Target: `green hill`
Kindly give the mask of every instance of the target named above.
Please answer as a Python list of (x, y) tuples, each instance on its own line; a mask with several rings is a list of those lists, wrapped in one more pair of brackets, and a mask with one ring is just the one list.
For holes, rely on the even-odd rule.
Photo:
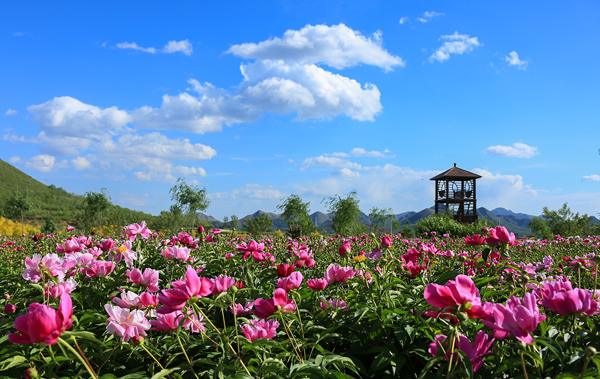
[[(24, 222), (43, 226), (46, 221), (50, 220), (58, 224), (68, 224), (81, 227), (86, 224), (82, 218), (82, 210), (84, 206), (84, 196), (70, 193), (62, 188), (52, 185), (48, 186), (38, 181), (6, 162), (0, 159), (0, 215), (6, 216), (4, 209), (7, 201), (13, 194), (14, 190), (25, 193), (33, 208), (24, 215)], [(110, 205), (105, 218), (105, 224), (121, 226), (134, 222), (151, 221), (155, 216), (141, 212), (131, 210), (112, 204)]]

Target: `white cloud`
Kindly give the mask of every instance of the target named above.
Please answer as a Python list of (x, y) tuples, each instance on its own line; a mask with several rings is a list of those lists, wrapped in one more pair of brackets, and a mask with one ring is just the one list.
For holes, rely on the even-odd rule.
[(10, 163), (16, 164), (21, 162), (21, 158), (18, 156), (12, 156), (14, 157), (10, 157), (9, 160)]
[(527, 67), (528, 63), (527, 61), (520, 60), (517, 53), (513, 51), (509, 53), (509, 56), (505, 56), (505, 60), (508, 62), (509, 66), (516, 66), (520, 69), (524, 69)]
[(38, 123), (43, 131), (50, 136), (55, 135), (77, 137), (86, 137), (102, 135), (105, 130), (114, 129), (118, 129), (133, 121), (131, 117), (126, 111), (120, 110), (115, 106), (103, 109), (96, 106), (90, 105), (68, 96), (64, 97), (57, 97), (43, 104), (29, 106), (27, 109), (34, 117), (34, 121)]
[(138, 45), (134, 42), (131, 43), (127, 42), (121, 42), (116, 45), (118, 48), (123, 49), (131, 49), (140, 51), (148, 53), (154, 54), (158, 51), (157, 50), (156, 48), (152, 47), (145, 48)]
[(306, 158), (301, 165), (301, 169), (305, 170), (310, 167), (326, 167), (338, 169), (350, 169), (361, 170), (364, 168), (359, 164), (343, 159), (336, 157), (320, 156), (318, 157)]
[(47, 155), (38, 155), (33, 157), (25, 162), (25, 167), (38, 171), (43, 172), (49, 172), (54, 168), (55, 164), (55, 157)]
[(521, 143), (515, 143), (511, 146), (504, 146), (500, 145), (488, 147), (483, 151), (487, 154), (512, 157), (523, 158), (527, 159), (539, 154), (536, 147), (534, 147)]
[(401, 58), (390, 54), (382, 48), (381, 33), (377, 32), (370, 37), (366, 37), (343, 24), (333, 26), (319, 25), (308, 25), (300, 30), (287, 30), (282, 38), (277, 37), (258, 43), (246, 43), (232, 46), (227, 53), (232, 53), (247, 59), (268, 60), (282, 60), (289, 63), (312, 64), (321, 63), (339, 69), (351, 67), (361, 64), (375, 65), (387, 71), (391, 70), (396, 66), (405, 66)]
[(245, 185), (230, 192), (214, 193), (209, 196), (216, 199), (225, 200), (238, 200), (242, 199), (265, 200), (278, 200), (286, 196), (283, 192), (272, 188), (272, 186), (266, 186), (258, 184), (245, 184)]
[(14, 115), (18, 113), (18, 111), (14, 110), (9, 108), (5, 113), (6, 116)]
[(385, 155), (391, 152), (386, 148), (383, 152), (377, 151), (368, 151), (363, 148), (353, 148), (349, 153), (345, 153), (341, 152), (337, 153), (332, 153), (331, 156), (344, 158), (347, 157), (365, 157), (382, 158), (386, 158), (389, 156)]
[(477, 204), (490, 204), (487, 206), (511, 208), (518, 209), (518, 204), (524, 203), (528, 199), (538, 196), (538, 191), (532, 188), (531, 185), (524, 184), (522, 175), (510, 175), (494, 174), (486, 170), (477, 168), (471, 171), (483, 177), (477, 181), (477, 192), (478, 200), (483, 200)]
[(144, 52), (152, 54), (161, 53), (170, 53), (181, 52), (188, 56), (192, 54), (193, 50), (192, 44), (187, 39), (180, 41), (169, 41), (162, 49), (158, 49), (154, 47), (149, 47), (145, 48), (140, 46), (134, 42), (123, 42), (116, 44), (117, 48), (124, 49), (130, 49)]
[(584, 176), (582, 177), (582, 181), (600, 181), (600, 175), (594, 174), (586, 176)]
[(77, 157), (71, 161), (71, 163), (74, 169), (80, 171), (78, 170), (83, 170), (88, 169), (92, 167), (91, 162), (84, 157)]
[(442, 16), (445, 14), (443, 13), (437, 12), (433, 12), (425, 11), (422, 18), (417, 18), (417, 20), (423, 23), (425, 23), (432, 19), (433, 18), (437, 17)]
[(405, 17), (400, 18), (399, 23), (401, 25), (403, 25), (409, 21), (409, 18), (405, 16)]
[(461, 54), (472, 51), (476, 47), (482, 46), (483, 44), (479, 42), (477, 37), (471, 37), (468, 35), (463, 34), (459, 35), (457, 31), (452, 35), (444, 35), (440, 38), (445, 41), (439, 49), (434, 52), (429, 58), (430, 62), (436, 61), (443, 62), (449, 59), (451, 54)]
[(170, 53), (181, 52), (189, 56), (192, 54), (193, 50), (192, 44), (186, 39), (187, 40), (177, 41), (170, 41), (165, 45), (161, 51), (161, 52), (166, 53)]

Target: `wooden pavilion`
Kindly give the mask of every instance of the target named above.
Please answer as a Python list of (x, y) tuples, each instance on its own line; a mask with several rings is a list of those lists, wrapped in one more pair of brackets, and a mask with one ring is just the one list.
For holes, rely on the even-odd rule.
[(453, 167), (430, 179), (435, 181), (435, 213), (446, 211), (450, 212), (454, 219), (463, 223), (477, 222), (476, 199), (476, 179), (482, 178), (481, 176), (465, 170), (458, 168), (455, 163)]

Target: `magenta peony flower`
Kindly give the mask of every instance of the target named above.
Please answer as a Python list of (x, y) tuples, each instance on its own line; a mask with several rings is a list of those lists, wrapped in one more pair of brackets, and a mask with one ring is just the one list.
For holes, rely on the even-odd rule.
[[(494, 352), (488, 351), (495, 339), (492, 338), (488, 343), (488, 335), (480, 330), (477, 334), (474, 342), (472, 345), (468, 338), (461, 334), (459, 334), (459, 338), (455, 345), (455, 349), (463, 351), (471, 361), (474, 373), (483, 365), (483, 357), (491, 354)], [(436, 335), (434, 342), (430, 343), (430, 347), (428, 351), (435, 357), (437, 355), (438, 347), (443, 346), (443, 351), (447, 351), (443, 358), (448, 361), (452, 358), (452, 362), (460, 362), (461, 359), (458, 353), (450, 354), (450, 342), (445, 335)]]
[(199, 278), (197, 273), (192, 267), (188, 265), (185, 277), (183, 280), (175, 281), (170, 284), (174, 288), (162, 290), (162, 294), (158, 296), (159, 301), (164, 305), (157, 310), (160, 313), (164, 314), (183, 309), (188, 301), (193, 297), (199, 297), (206, 296), (212, 293), (214, 285), (211, 280), (203, 277)]
[(19, 344), (25, 344), (44, 343), (48, 345), (56, 344), (60, 335), (72, 326), (72, 320), (73, 310), (71, 297), (67, 294), (62, 294), (60, 304), (58, 310), (42, 304), (36, 303), (30, 304), (27, 314), (17, 317), (14, 323), (14, 326), (18, 334), (9, 334), (8, 341)]
[(236, 281), (235, 278), (221, 275), (213, 279), (214, 287), (212, 293), (212, 294), (216, 294), (220, 293), (225, 292), (231, 287), (235, 284)]
[(539, 305), (552, 309), (555, 312), (563, 316), (571, 314), (578, 314), (582, 313), (591, 316), (598, 311), (598, 302), (594, 298), (594, 293), (590, 290), (577, 288), (577, 289), (562, 291), (547, 292)]
[(491, 244), (495, 244), (502, 243), (507, 244), (510, 246), (514, 246), (516, 243), (516, 238), (514, 233), (509, 233), (507, 229), (501, 226), (496, 227), (489, 230), (490, 236), (486, 239), (486, 243)]
[(393, 245), (393, 241), (391, 237), (389, 236), (385, 236), (382, 238), (381, 245), (384, 247), (389, 247)]
[(280, 324), (274, 320), (250, 320), (251, 325), (247, 324), (241, 326), (242, 331), (245, 337), (251, 341), (261, 338), (271, 339), (276, 336), (276, 330)]
[(494, 304), (491, 319), (494, 321), (483, 320), (483, 323), (487, 326), (495, 329), (494, 338), (503, 339), (507, 337), (512, 333), (517, 339), (527, 344), (531, 344), (534, 340), (530, 334), (537, 328), (538, 324), (546, 319), (546, 315), (541, 315), (534, 295), (528, 292), (522, 300), (514, 296), (507, 301), (505, 306), (501, 304)]
[(111, 274), (116, 266), (115, 262), (99, 261), (90, 262), (89, 268), (82, 268), (81, 271), (83, 274), (91, 278), (100, 277), (105, 277)]
[(340, 246), (338, 251), (340, 256), (343, 257), (344, 257), (347, 255), (351, 252), (351, 248), (350, 244), (346, 243)]
[(464, 311), (471, 317), (478, 318), (483, 318), (489, 315), (482, 305), (480, 298), (479, 292), (472, 279), (464, 275), (458, 275), (454, 280), (450, 280), (443, 286), (433, 283), (429, 284), (425, 289), (424, 296), (427, 302), (432, 306), (440, 309), (447, 313), (456, 313), (459, 307), (463, 306)]
[(68, 280), (64, 281), (59, 276), (59, 284), (54, 284), (54, 282), (48, 282), (47, 286), (44, 289), (45, 296), (52, 298), (58, 298), (64, 294), (68, 294), (72, 292), (76, 288), (78, 284), (73, 278), (69, 278)]
[(332, 299), (328, 300), (324, 299), (320, 303), (321, 310), (325, 310), (330, 307), (337, 308), (345, 308), (347, 307), (346, 302), (340, 299)]
[(277, 266), (277, 276), (281, 278), (285, 278), (289, 276), (294, 270), (294, 265), (285, 264), (281, 264)]
[(156, 330), (161, 331), (168, 332), (176, 330), (179, 326), (183, 317), (183, 313), (180, 311), (175, 311), (170, 313), (164, 314), (157, 314), (157, 319), (149, 321), (152, 326), (152, 330)]
[(255, 301), (254, 308), (254, 314), (261, 319), (265, 319), (269, 317), (275, 313), (278, 307), (281, 307), (281, 310), (287, 312), (293, 312), (296, 308), (293, 299), (288, 299), (287, 292), (280, 288), (275, 291), (272, 299), (264, 299), (260, 298)]
[(14, 304), (8, 303), (7, 303), (4, 308), (4, 313), (6, 314), (10, 314), (15, 312), (16, 310), (16, 306)]

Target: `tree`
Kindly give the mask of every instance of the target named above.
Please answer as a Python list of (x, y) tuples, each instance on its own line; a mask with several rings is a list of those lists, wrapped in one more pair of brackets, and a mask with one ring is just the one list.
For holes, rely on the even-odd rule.
[[(571, 211), (568, 206), (568, 203), (564, 203), (560, 209), (556, 210), (550, 210), (546, 207), (543, 208), (542, 217), (546, 225), (550, 230), (552, 235), (560, 235), (564, 237), (576, 235), (589, 235), (597, 232), (598, 226), (594, 224), (592, 217), (586, 214), (580, 215)], [(544, 230), (547, 236), (547, 231), (544, 227), (543, 223), (534, 219), (529, 224), (533, 232), (540, 233)]]
[(92, 220), (96, 219), (98, 228), (101, 228), (102, 224), (102, 217), (104, 212), (112, 205), (111, 200), (107, 192), (106, 188), (102, 188), (100, 192), (86, 192), (84, 200), (84, 217), (86, 225), (92, 225)]
[(358, 206), (359, 202), (356, 191), (354, 190), (349, 193), (345, 199), (343, 199), (338, 195), (323, 199), (323, 201), (329, 206), (329, 212), (334, 212), (335, 214), (332, 227), (336, 233), (343, 235), (350, 235), (355, 233), (362, 229), (362, 227), (359, 223), (360, 210)]
[(180, 225), (183, 219), (183, 215), (180, 208), (175, 205), (172, 205), (169, 211), (161, 211), (160, 213), (149, 225), (152, 230), (163, 232), (168, 232), (174, 235), (177, 231), (178, 225)]
[(12, 194), (5, 204), (5, 211), (6, 215), (10, 218), (16, 218), (20, 216), (22, 229), (22, 234), (24, 234), (24, 213), (28, 212), (32, 207), (32, 205), (28, 197), (27, 192), (22, 192), (18, 189), (13, 189)]
[(248, 233), (252, 233), (253, 235), (257, 235), (269, 231), (273, 224), (273, 222), (266, 213), (262, 213), (262, 214), (251, 219), (245, 221), (246, 224), (244, 228)]
[(536, 236), (544, 239), (548, 239), (553, 236), (552, 231), (548, 225), (547, 221), (542, 218), (535, 217), (529, 222), (528, 226), (532, 232)]
[(179, 178), (175, 186), (171, 188), (170, 192), (172, 201), (175, 201), (176, 205), (187, 217), (192, 219), (192, 228), (194, 227), (196, 219), (196, 212), (206, 210), (210, 204), (210, 202), (206, 194), (206, 188), (200, 189), (196, 186), (191, 186), (186, 183), (185, 179)]
[(301, 230), (301, 234), (308, 234), (316, 230), (316, 227), (310, 218), (309, 202), (303, 202), (301, 198), (297, 195), (293, 194), (282, 200), (282, 203), (277, 206), (277, 210), (282, 210), (281, 218), (288, 224), (288, 229), (294, 225), (300, 225)]
[(229, 226), (231, 230), (237, 229), (238, 225), (239, 219), (236, 215), (232, 215), (230, 220), (229, 222)]
[(390, 208), (385, 209), (383, 208), (380, 209), (376, 207), (372, 207), (369, 217), (371, 222), (371, 225), (375, 232), (379, 232), (380, 228), (385, 228), (386, 222), (392, 220), (394, 217), (393, 210)]

